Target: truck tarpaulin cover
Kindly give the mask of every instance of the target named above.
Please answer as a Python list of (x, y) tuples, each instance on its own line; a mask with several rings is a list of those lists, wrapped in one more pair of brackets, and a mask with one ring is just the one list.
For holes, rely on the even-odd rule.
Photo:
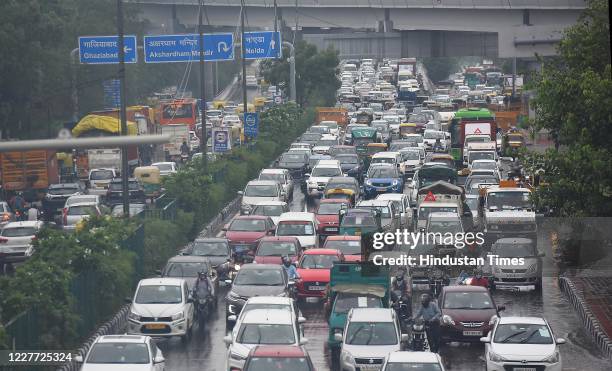
[(423, 187), (418, 190), (419, 195), (423, 194), (427, 194), (430, 192), (434, 194), (442, 194), (459, 195), (463, 195), (463, 189), (450, 183), (442, 181), (436, 181), (430, 185)]
[[(87, 115), (81, 119), (73, 129), (71, 134), (75, 137), (81, 136), (85, 133), (96, 130), (106, 132), (110, 134), (120, 134), (120, 120), (113, 117), (97, 115)], [(127, 123), (127, 129), (128, 135), (137, 135), (138, 131), (136, 123), (129, 121)]]

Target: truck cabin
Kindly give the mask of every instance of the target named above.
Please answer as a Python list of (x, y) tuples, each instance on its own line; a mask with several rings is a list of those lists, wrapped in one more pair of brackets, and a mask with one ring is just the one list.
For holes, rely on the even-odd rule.
[(531, 191), (525, 188), (515, 187), (506, 187), (504, 182), (499, 185), (487, 187), (484, 191), (485, 196), (482, 205), (488, 212), (503, 211), (516, 210), (533, 211), (533, 204), (531, 198)]

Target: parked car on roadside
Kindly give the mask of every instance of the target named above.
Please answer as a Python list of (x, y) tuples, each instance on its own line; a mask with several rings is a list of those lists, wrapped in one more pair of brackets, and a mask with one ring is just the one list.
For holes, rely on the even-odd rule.
[(19, 262), (26, 260), (34, 253), (34, 249), (33, 242), (36, 238), (37, 233), (42, 229), (44, 225), (42, 221), (20, 221), (18, 222), (8, 222), (0, 231), (0, 261), (8, 263)]

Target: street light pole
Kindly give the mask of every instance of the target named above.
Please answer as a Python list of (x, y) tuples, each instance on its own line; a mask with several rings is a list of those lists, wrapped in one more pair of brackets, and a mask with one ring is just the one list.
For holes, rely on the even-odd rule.
[(202, 159), (203, 173), (207, 174), (207, 141), (206, 114), (205, 84), (204, 46), (203, 25), (203, 6), (204, 8), (203, 0), (199, 0), (199, 6), (198, 27), (199, 37), (198, 41), (199, 49), (199, 61), (200, 83), (200, 94), (201, 98), (200, 111), (202, 132), (200, 138), (200, 149), (202, 153)]
[(71, 76), (71, 86), (72, 90), (71, 97), (73, 109), (72, 120), (75, 124), (78, 120), (79, 113), (78, 102), (78, 98), (77, 75), (77, 63), (76, 59), (79, 52), (79, 48), (74, 48), (70, 54)]
[[(246, 9), (244, 0), (241, 0), (241, 11), (240, 15), (241, 29), (241, 50), (242, 76), (243, 110), (243, 128), (245, 124), (244, 119), (248, 111), (247, 93), (246, 86), (246, 73), (245, 46), (244, 25), (245, 13)], [(248, 138), (245, 134), (244, 138), (246, 143), (248, 143)]]
[(290, 56), (288, 60), (290, 64), (290, 100), (297, 104), (296, 95), (296, 84), (295, 53), (295, 49), (292, 43), (284, 41), (282, 45), (290, 49)]
[[(122, 0), (117, 0), (117, 14), (118, 44), (119, 68), (118, 75), (120, 82), (120, 112), (121, 134), (123, 136), (127, 136), (126, 88), (125, 79), (125, 59), (124, 40), (123, 19)], [(128, 150), (127, 146), (121, 146), (121, 162), (122, 167), (121, 172), (122, 181), (123, 215), (129, 219), (129, 203), (128, 170)]]

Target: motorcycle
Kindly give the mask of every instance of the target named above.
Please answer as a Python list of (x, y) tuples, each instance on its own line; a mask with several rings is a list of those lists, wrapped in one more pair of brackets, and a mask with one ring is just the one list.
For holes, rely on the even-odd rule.
[(430, 351), (429, 342), (427, 336), (427, 332), (428, 324), (422, 319), (420, 318), (415, 320), (411, 320), (412, 323), (409, 344), (408, 346), (411, 351)]
[(411, 301), (405, 294), (401, 295), (399, 291), (395, 291), (392, 293), (395, 299), (393, 302), (392, 306), (396, 313), (398, 317), (400, 322), (400, 326), (403, 332), (407, 331), (412, 314)]
[(209, 314), (211, 310), (211, 298), (212, 297), (208, 296), (204, 298), (198, 298), (196, 301), (196, 319), (199, 325), (199, 327), (202, 331), (204, 329), (204, 325)]
[(186, 164), (189, 158), (189, 154), (185, 153), (181, 153), (180, 157), (181, 163), (182, 164)]

